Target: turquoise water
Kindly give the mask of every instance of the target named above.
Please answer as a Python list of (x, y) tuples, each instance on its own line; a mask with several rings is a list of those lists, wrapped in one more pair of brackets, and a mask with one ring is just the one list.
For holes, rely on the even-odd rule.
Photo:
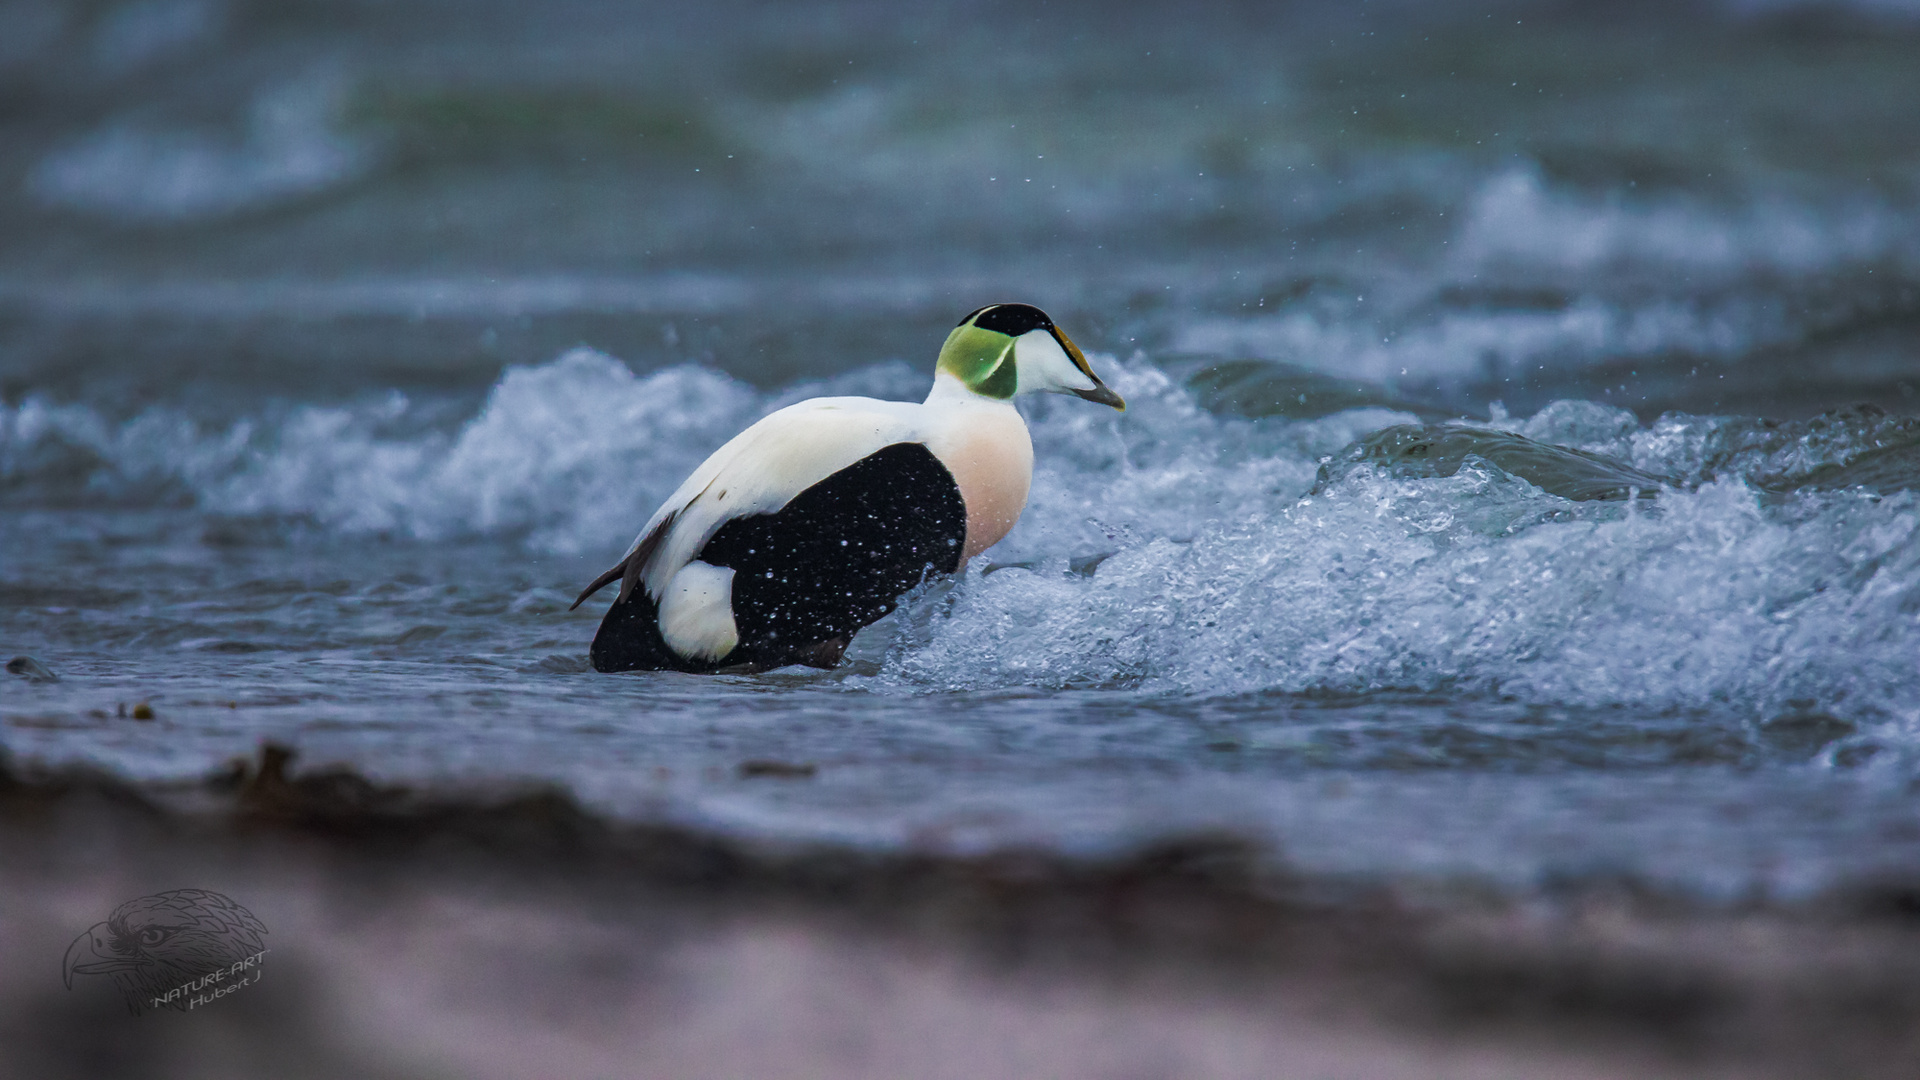
[[(464, 785), (553, 780), (610, 815), (680, 821), (767, 839), (822, 838), (891, 848), (1112, 850), (1171, 833), (1232, 831), (1307, 872), (1541, 889), (1574, 877), (1624, 877), (1714, 898), (1794, 897), (1917, 873), (1911, 789), (1920, 757), (1920, 214), (1915, 24), (1898, 10), (1703, 9), (1590, 23), (1531, 9), (1191, 14), (1174, 27), (1144, 9), (1091, 34), (1073, 7), (1030, 18), (983, 5), (906, 18), (855, 6), (678, 14), (661, 22), (567, 7), (533, 25), (510, 6), (458, 21), (433, 4), (348, 7), (328, 23), (213, 3), (98, 10), (47, 4), (44, 35), (3, 61), (13, 187), (1, 212), (0, 344), (0, 652), (37, 657), (59, 682), (0, 681), (0, 746), (25, 763), (86, 762), (161, 783), (201, 777), (270, 739), (380, 778)], [(840, 671), (709, 678), (590, 674), (584, 656), (599, 611), (565, 607), (707, 452), (766, 411), (817, 393), (919, 398), (944, 328), (974, 306), (1006, 298), (1046, 306), (1133, 407), (1123, 416), (1064, 399), (1029, 403), (1039, 466), (1027, 514), (1005, 542), (859, 637)]]

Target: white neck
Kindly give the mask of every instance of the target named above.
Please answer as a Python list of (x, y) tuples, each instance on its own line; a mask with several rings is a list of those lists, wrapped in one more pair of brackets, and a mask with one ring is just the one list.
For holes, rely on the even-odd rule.
[(925, 445), (952, 474), (967, 510), (967, 528), (962, 557), (969, 558), (1000, 540), (1017, 521), (1028, 495), (1032, 472), (1032, 445), (1025, 422), (1011, 401), (979, 395), (951, 374), (937, 374), (919, 419)]
[(934, 383), (925, 401), (928, 406), (949, 407), (968, 405), (980, 405), (1013, 408), (1011, 400), (990, 397), (977, 393), (952, 374), (943, 371), (936, 373)]

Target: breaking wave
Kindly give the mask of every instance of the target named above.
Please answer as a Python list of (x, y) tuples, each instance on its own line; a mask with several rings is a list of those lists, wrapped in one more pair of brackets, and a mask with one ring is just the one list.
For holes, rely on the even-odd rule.
[(478, 534), (518, 535), (536, 549), (569, 553), (607, 545), (636, 526), (710, 450), (764, 410), (760, 396), (726, 375), (695, 367), (677, 367), (640, 378), (612, 357), (581, 348), (542, 366), (509, 369), (478, 413), (454, 431), (418, 430), (418, 414), (430, 411), (400, 393), (354, 406), (298, 406), (279, 418), (246, 418), (223, 430), (208, 430), (175, 410), (153, 409), (115, 425), (87, 406), (59, 405), (34, 397), (0, 414), (0, 480), (51, 500), (89, 496), (119, 501), (172, 495), (219, 514), (301, 518), (338, 532), (438, 540)]
[(364, 177), (376, 163), (374, 148), (335, 130), (334, 115), (343, 92), (339, 78), (320, 73), (262, 93), (249, 109), (241, 136), (215, 129), (156, 127), (127, 120), (115, 122), (54, 149), (37, 164), (28, 177), (28, 191), (44, 205), (140, 225), (196, 223), (274, 207), (333, 190)]
[[(936, 590), (895, 618), (877, 673), (861, 677), (878, 688), (1125, 686), (1178, 693), (1467, 691), (1538, 701), (1682, 708), (1735, 707), (1759, 720), (1818, 715), (1859, 727), (1861, 741), (1920, 729), (1920, 425), (1859, 409), (1794, 424), (1673, 414), (1643, 425), (1630, 412), (1563, 400), (1526, 419), (1496, 416), (1477, 427), (1398, 428), (1387, 442), (1355, 441), (1418, 418), (1385, 408), (1352, 409), (1309, 420), (1216, 415), (1198, 404), (1176, 377), (1140, 359), (1099, 361), (1134, 406), (1125, 417), (1068, 400), (1039, 400), (1029, 408), (1039, 464), (1027, 516), (952, 589)], [(217, 514), (303, 519), (331, 532), (436, 540), (466, 536), (511, 536), (535, 550), (612, 560), (659, 501), (719, 443), (757, 417), (801, 396), (845, 392), (912, 398), (926, 377), (901, 363), (769, 394), (705, 367), (679, 366), (637, 376), (614, 357), (580, 348), (547, 364), (507, 370), (477, 413), (450, 429), (429, 422), (433, 411), (398, 394), (353, 406), (302, 406), (209, 429), (182, 414), (157, 408), (117, 423), (89, 407), (32, 399), (0, 407), (0, 482), (8, 502), (183, 500)], [(1659, 497), (1568, 499), (1515, 444), (1563, 448), (1539, 459), (1611, 467)], [(1426, 429), (1454, 456), (1412, 471), (1366, 447), (1401, 446)]]
[[(1438, 254), (1400, 281), (1379, 277), (1323, 280), (1304, 298), (1260, 298), (1256, 313), (1212, 313), (1183, 323), (1168, 339), (1176, 352), (1282, 360), (1340, 376), (1390, 384), (1402, 379), (1494, 378), (1547, 370), (1561, 375), (1620, 362), (1669, 363), (1676, 357), (1724, 371), (1739, 371), (1769, 350), (1792, 349), (1878, 309), (1904, 312), (1912, 306), (1910, 282), (1920, 269), (1920, 236), (1910, 204), (1894, 198), (1842, 193), (1811, 201), (1765, 187), (1731, 200), (1676, 194), (1585, 193), (1551, 182), (1532, 166), (1494, 172), (1461, 194), (1458, 216)], [(1681, 294), (1648, 285), (1685, 281)]]

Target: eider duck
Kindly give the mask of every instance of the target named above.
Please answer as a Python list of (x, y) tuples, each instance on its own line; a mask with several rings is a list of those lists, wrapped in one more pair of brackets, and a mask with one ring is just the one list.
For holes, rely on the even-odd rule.
[(791, 664), (835, 667), (855, 632), (892, 611), (899, 597), (933, 574), (950, 574), (1007, 534), (1024, 508), (1032, 476), (1032, 443), (1012, 398), (1035, 390), (1068, 393), (1124, 411), (1125, 402), (1093, 373), (1081, 351), (1040, 309), (1024, 304), (997, 304), (970, 313), (949, 335), (938, 357), (933, 388), (922, 404), (840, 396), (805, 400), (764, 417), (717, 450), (654, 512), (623, 559), (584, 589), (573, 608), (615, 580), (621, 584), (590, 648), (596, 671), (754, 672)]

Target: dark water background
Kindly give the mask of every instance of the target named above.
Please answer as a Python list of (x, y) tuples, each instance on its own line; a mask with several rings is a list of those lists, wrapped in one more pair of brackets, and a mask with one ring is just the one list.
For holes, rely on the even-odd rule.
[[(29, 763), (91, 762), (144, 781), (197, 778), (269, 738), (376, 777), (465, 783), (554, 779), (603, 811), (777, 839), (823, 837), (891, 849), (1108, 851), (1172, 832), (1231, 831), (1305, 872), (1541, 889), (1572, 878), (1623, 877), (1711, 899), (1808, 897), (1852, 883), (1920, 878), (1920, 287), (1920, 12), (1909, 5), (1366, 5), (341, 3), (5, 0), (0, 59), (0, 652), (38, 657), (61, 681), (0, 683), (0, 746)], [(1020, 528), (969, 572), (862, 635), (842, 671), (731, 678), (592, 675), (583, 659), (598, 611), (565, 607), (704, 454), (770, 408), (823, 391), (918, 398), (945, 328), (972, 307), (1009, 298), (1045, 306), (1134, 405), (1123, 417), (1056, 400), (1030, 405), (1040, 469)], [(1568, 499), (1567, 462), (1535, 444), (1575, 448), (1645, 498)], [(1460, 418), (1476, 426), (1433, 468), (1380, 429)]]

